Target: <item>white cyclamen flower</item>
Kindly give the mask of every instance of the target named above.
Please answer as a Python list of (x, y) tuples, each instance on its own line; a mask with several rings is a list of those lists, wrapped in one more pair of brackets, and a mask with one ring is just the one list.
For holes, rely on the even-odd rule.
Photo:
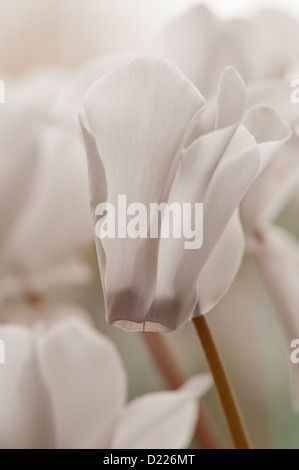
[[(215, 130), (208, 133), (200, 132), (205, 126), (205, 100), (191, 82), (172, 63), (153, 57), (144, 57), (98, 80), (86, 93), (81, 119), (88, 159), (91, 206), (95, 227), (98, 222), (96, 206), (106, 201), (116, 207), (119, 194), (127, 196), (127, 204), (138, 202), (145, 204), (166, 202), (189, 203), (202, 202), (204, 209), (204, 244), (199, 250), (184, 249), (184, 239), (122, 238), (95, 238), (105, 298), (108, 322), (130, 330), (141, 330), (146, 322), (146, 330), (167, 331), (175, 329), (192, 316), (195, 309), (197, 314), (203, 314), (212, 308), (227, 290), (237, 271), (243, 255), (244, 241), (238, 218), (235, 212), (246, 191), (276, 151), (289, 136), (289, 129), (274, 111), (264, 106), (253, 107), (244, 115), (247, 94), (242, 79), (233, 67), (225, 69), (219, 83)], [(99, 224), (104, 224), (107, 217), (102, 217)]]
[(6, 85), (6, 103), (1, 106), (0, 144), (1, 148), (0, 197), (0, 214), (1, 218), (0, 239), (0, 297), (27, 291), (38, 291), (51, 283), (85, 279), (87, 273), (83, 263), (77, 259), (77, 254), (92, 238), (92, 234), (88, 206), (88, 193), (86, 179), (86, 165), (81, 146), (79, 150), (75, 140), (67, 139), (67, 135), (58, 141), (57, 136), (61, 132), (50, 123), (50, 110), (61, 88), (66, 85), (69, 76), (56, 70), (36, 71), (15, 81), (8, 81)]

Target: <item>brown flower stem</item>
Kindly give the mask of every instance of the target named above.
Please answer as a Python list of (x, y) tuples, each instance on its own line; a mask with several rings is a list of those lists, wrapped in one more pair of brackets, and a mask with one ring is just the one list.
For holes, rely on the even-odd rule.
[(155, 361), (171, 389), (177, 389), (183, 384), (185, 380), (182, 372), (172, 356), (171, 352), (167, 346), (165, 341), (159, 333), (151, 332), (145, 332), (143, 335), (150, 351), (155, 360)]
[(218, 393), (232, 438), (236, 449), (250, 449), (251, 445), (244, 425), (241, 416), (236, 399), (223, 363), (205, 316), (202, 315), (193, 319), (194, 324), (202, 345), (211, 370)]
[[(164, 339), (161, 334), (152, 332), (148, 333), (146, 331), (143, 335), (146, 341), (148, 347), (154, 359), (170, 388), (175, 389), (179, 388), (185, 381), (184, 375), (170, 351)], [(224, 447), (215, 439), (214, 434), (209, 430), (214, 427), (211, 425), (209, 416), (201, 403), (200, 408), (200, 415), (196, 427), (196, 436), (204, 449), (220, 449)]]

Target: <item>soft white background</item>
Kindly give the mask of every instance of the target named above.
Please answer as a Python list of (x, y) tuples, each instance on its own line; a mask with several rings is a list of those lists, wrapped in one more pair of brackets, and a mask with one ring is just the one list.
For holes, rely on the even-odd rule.
[[(208, 0), (200, 2), (207, 5), (220, 15), (224, 17), (228, 17), (243, 14), (251, 13), (262, 8), (276, 8), (297, 16), (299, 19), (299, 4), (298, 0)], [(175, 13), (186, 7), (187, 5), (191, 5), (199, 2), (195, 0), (160, 0), (160, 4), (169, 14), (171, 10)]]

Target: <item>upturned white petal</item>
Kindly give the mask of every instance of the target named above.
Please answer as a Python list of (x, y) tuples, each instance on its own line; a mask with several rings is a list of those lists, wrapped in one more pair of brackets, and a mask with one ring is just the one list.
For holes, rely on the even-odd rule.
[(125, 408), (114, 434), (111, 447), (122, 449), (166, 449), (170, 448), (175, 449), (184, 448), (189, 444), (192, 437), (197, 419), (198, 411), (197, 399), (206, 393), (211, 386), (212, 382), (210, 374), (202, 374), (192, 378), (182, 387), (176, 391), (151, 393), (135, 399), (130, 402)]
[(226, 67), (223, 72), (218, 85), (217, 104), (216, 125), (216, 129), (227, 127), (237, 123), (241, 120), (246, 110), (247, 98), (247, 89), (242, 78), (234, 67)]
[[(202, 201), (204, 210), (203, 227), (203, 246), (197, 250), (190, 250), (184, 249), (184, 239), (161, 240), (160, 245), (156, 299), (152, 314), (152, 319), (159, 319), (170, 329), (176, 328), (184, 321), (191, 316), (197, 302), (201, 303), (197, 290), (198, 277), (221, 238), (226, 227), (234, 212), (252, 183), (275, 152), (277, 147), (282, 145), (289, 136), (289, 129), (276, 115), (272, 110), (262, 107), (249, 111), (248, 115), (260, 112), (264, 117), (265, 133), (258, 136), (258, 142), (245, 126), (232, 126), (228, 128), (230, 138), (224, 147), (218, 164), (215, 168), (213, 155), (217, 155), (217, 137), (225, 136), (225, 130), (212, 133), (199, 138), (190, 148), (200, 148), (199, 142), (210, 137), (211, 169), (206, 165), (206, 173), (197, 172), (197, 165), (200, 169), (200, 159), (206, 158), (206, 154), (198, 154), (198, 162), (192, 159), (189, 166), (187, 161), (183, 162), (177, 173), (169, 198), (171, 202)], [(232, 263), (232, 272), (224, 289), (223, 294), (228, 288), (233, 279), (233, 272), (236, 272), (244, 245), (243, 235), (239, 229), (235, 255), (236, 257)], [(267, 126), (275, 122), (279, 130), (278, 136), (268, 130)], [(207, 171), (211, 172), (207, 187), (205, 187), (205, 178)], [(206, 283), (213, 282), (214, 275), (211, 279), (206, 279)], [(203, 305), (206, 299), (203, 293)], [(209, 302), (209, 292), (206, 300)], [(208, 270), (207, 274), (214, 274)], [(194, 150), (190, 154), (191, 159)], [(203, 313), (198, 310), (197, 314)]]
[[(252, 183), (255, 179), (267, 165), (276, 152), (290, 137), (290, 130), (286, 122), (280, 118), (273, 110), (265, 106), (258, 106), (248, 110), (243, 120), (243, 125), (238, 128), (213, 176), (204, 201), (206, 217), (205, 222), (205, 233), (207, 234), (205, 247), (206, 253), (202, 252), (201, 256), (206, 260), (209, 249), (225, 228), (235, 209), (241, 201)], [(220, 204), (224, 194), (231, 195), (226, 200), (226, 204)], [(262, 122), (261, 128), (257, 127), (257, 122)]]

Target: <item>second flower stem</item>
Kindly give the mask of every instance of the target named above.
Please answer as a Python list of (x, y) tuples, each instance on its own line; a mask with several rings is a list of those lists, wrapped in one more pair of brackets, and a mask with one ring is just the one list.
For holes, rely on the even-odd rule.
[[(169, 348), (164, 337), (160, 333), (150, 332), (149, 333), (145, 332), (143, 336), (156, 363), (168, 384), (173, 389), (177, 389), (183, 385), (186, 380), (182, 371), (180, 368), (176, 359)], [(200, 412), (196, 427), (195, 435), (204, 449), (221, 449), (223, 446), (206, 410), (202, 401), (200, 404)]]
[(237, 402), (226, 371), (205, 316), (201, 315), (193, 319), (193, 322), (202, 345), (208, 362), (210, 367), (224, 412), (234, 445), (238, 449), (250, 449), (251, 445), (239, 410)]

